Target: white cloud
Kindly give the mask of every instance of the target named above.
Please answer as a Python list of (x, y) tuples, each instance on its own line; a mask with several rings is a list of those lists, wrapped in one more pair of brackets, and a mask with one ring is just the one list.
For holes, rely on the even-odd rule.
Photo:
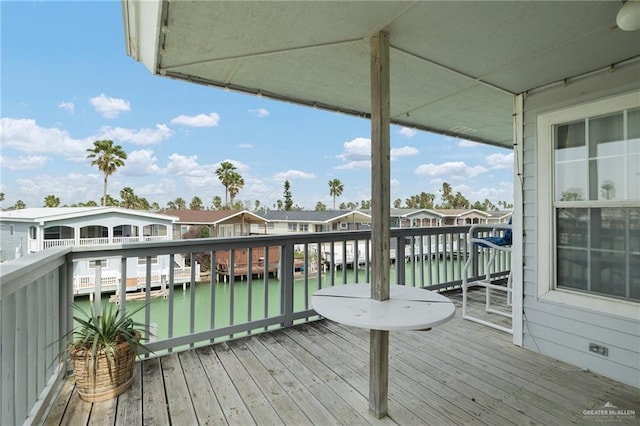
[(270, 113), (267, 109), (261, 108), (257, 109), (250, 109), (249, 112), (256, 114), (259, 118), (263, 118), (269, 116), (270, 114)]
[(169, 127), (163, 124), (157, 124), (154, 130), (149, 128), (141, 129), (127, 129), (127, 128), (103, 126), (97, 136), (97, 139), (108, 139), (120, 142), (130, 142), (139, 145), (150, 145), (158, 143), (169, 138), (173, 133)]
[(400, 134), (410, 139), (411, 138), (417, 134), (417, 130), (410, 128), (406, 127), (402, 127), (399, 131)]
[(395, 148), (391, 148), (390, 153), (391, 160), (393, 160), (397, 158), (397, 157), (406, 156), (411, 156), (416, 155), (420, 152), (417, 148), (408, 146), (403, 146), (405, 147)]
[(245, 172), (249, 170), (249, 166), (237, 160), (227, 159), (226, 159), (222, 161), (213, 165), (213, 166), (216, 170), (220, 166), (222, 162), (229, 162), (234, 166), (235, 166), (238, 172)]
[(371, 166), (371, 161), (369, 160), (362, 160), (358, 161), (352, 161), (348, 163), (334, 167), (334, 169), (345, 170), (357, 169), (364, 168), (370, 168)]
[(418, 166), (415, 170), (416, 175), (425, 176), (434, 178), (447, 180), (472, 178), (488, 170), (482, 166), (468, 166), (463, 162), (447, 162), (440, 164), (425, 164)]
[(371, 140), (367, 138), (358, 137), (350, 141), (345, 142), (343, 145), (344, 149), (343, 153), (337, 156), (337, 157), (349, 162), (358, 161), (370, 161), (371, 153)]
[(495, 169), (513, 169), (513, 164), (514, 158), (513, 151), (508, 154), (503, 154), (497, 153), (489, 155), (486, 160), (490, 168)]
[(96, 97), (90, 98), (90, 103), (103, 117), (108, 118), (114, 118), (118, 116), (121, 112), (130, 111), (130, 103), (122, 99), (109, 97), (103, 94), (101, 94)]
[(316, 177), (314, 174), (301, 171), (297, 170), (287, 170), (289, 171), (277, 173), (274, 177), (274, 180), (279, 181), (287, 180), (292, 179), (313, 179)]
[[(151, 184), (140, 186), (139, 188), (135, 189), (135, 193), (145, 197), (157, 196), (162, 195), (166, 195), (168, 199), (176, 199), (170, 195), (175, 191), (176, 185), (172, 179), (165, 178)], [(153, 202), (157, 200), (150, 200), (148, 201)]]
[(200, 114), (193, 116), (180, 115), (172, 119), (170, 123), (173, 124), (177, 124), (195, 127), (214, 127), (218, 126), (220, 119), (220, 115), (214, 112), (209, 114)]
[[(61, 205), (68, 205), (80, 202), (86, 202), (90, 200), (98, 202), (102, 194), (102, 174), (84, 174), (71, 173), (61, 176), (56, 176), (44, 174), (40, 175), (32, 175), (28, 178), (17, 178), (11, 191), (20, 194), (16, 199), (21, 198), (27, 205), (27, 207), (38, 207), (44, 205), (44, 198), (48, 195), (53, 194), (60, 198)], [(111, 180), (109, 186), (111, 193)]]
[(254, 147), (252, 144), (246, 143), (242, 143), (244, 144), (238, 144), (237, 147), (243, 149), (250, 149)]
[(86, 142), (74, 139), (69, 136), (67, 132), (57, 128), (46, 128), (38, 126), (34, 119), (22, 119), (0, 118), (0, 144), (4, 149), (11, 148), (29, 154), (55, 154), (62, 155), (68, 158), (81, 156), (86, 159)]
[(197, 155), (190, 156), (186, 156), (176, 153), (169, 155), (169, 161), (166, 169), (168, 174), (175, 175), (189, 175), (199, 170), (201, 166), (197, 163)]
[(481, 144), (471, 141), (462, 139), (458, 142), (458, 146), (463, 148), (467, 148), (476, 147), (480, 146)]
[(57, 106), (69, 112), (73, 115), (74, 113), (75, 107), (74, 103), (70, 102), (67, 102), (63, 101)]
[[(346, 164), (335, 167), (337, 169), (353, 169), (357, 168), (370, 167), (371, 151), (371, 139), (359, 137), (343, 144), (344, 152), (336, 157), (348, 162)], [(408, 146), (396, 148), (390, 149), (390, 157), (392, 161), (402, 156), (408, 156), (417, 155), (419, 152), (417, 148)]]
[(45, 156), (22, 156), (14, 157), (0, 156), (0, 165), (3, 169), (14, 170), (37, 170), (43, 167), (49, 158)]
[(128, 176), (142, 176), (160, 173), (162, 172), (161, 168), (157, 165), (157, 157), (155, 157), (152, 150), (145, 150), (144, 149), (129, 153), (125, 165), (122, 169), (122, 174)]

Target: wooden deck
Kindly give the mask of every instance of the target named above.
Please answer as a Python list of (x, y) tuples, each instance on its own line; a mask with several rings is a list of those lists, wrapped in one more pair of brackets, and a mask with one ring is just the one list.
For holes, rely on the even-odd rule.
[[(72, 379), (66, 381), (46, 420), (46, 425), (207, 425), (230, 424), (290, 425), (319, 424), (483, 425), (528, 424), (555, 425), (612, 423), (637, 425), (640, 421), (640, 390), (512, 345), (508, 334), (462, 319), (459, 308), (453, 320), (428, 332), (390, 332), (389, 417), (377, 420), (368, 414), (369, 332), (324, 320), (166, 356), (137, 363), (134, 386), (117, 399), (95, 404), (85, 403), (78, 398)], [(608, 402), (621, 410), (635, 410), (635, 416), (630, 418), (596, 417), (584, 411), (601, 409)], [(448, 295), (455, 300), (460, 297), (457, 293)]]

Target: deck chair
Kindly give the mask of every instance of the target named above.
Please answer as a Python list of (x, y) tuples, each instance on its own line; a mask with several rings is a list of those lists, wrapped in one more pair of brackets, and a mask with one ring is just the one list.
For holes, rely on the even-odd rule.
[[(495, 314), (512, 318), (512, 273), (510, 268), (506, 286), (496, 284), (492, 279), (494, 275), (496, 263), (496, 257), (499, 252), (511, 252), (512, 238), (512, 223), (511, 218), (508, 224), (485, 225), (471, 225), (468, 238), (469, 248), (469, 255), (464, 267), (462, 278), (463, 299), (462, 304), (462, 314), (463, 318), (513, 334), (513, 324), (508, 327), (483, 319), (468, 314), (468, 288), (476, 286), (485, 287), (485, 311), (490, 314)], [(483, 257), (484, 265), (484, 274), (479, 280), (469, 280), (469, 273), (476, 257), (486, 249)], [(494, 308), (491, 301), (493, 290), (506, 292), (506, 306), (509, 311)], [(491, 236), (481, 237), (477, 236), (479, 231), (490, 231)]]

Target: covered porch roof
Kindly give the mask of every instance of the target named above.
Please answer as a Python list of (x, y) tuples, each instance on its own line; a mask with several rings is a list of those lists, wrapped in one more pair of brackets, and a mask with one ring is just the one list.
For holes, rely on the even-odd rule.
[(636, 61), (640, 54), (639, 32), (621, 31), (616, 25), (616, 17), (623, 1), (520, 1), (480, 2), (446, 1), (269, 2), (123, 1), (127, 53), (142, 63), (154, 74), (370, 118), (371, 108), (369, 39), (380, 31), (388, 32), (390, 47), (390, 120), (396, 124), (510, 148), (513, 140), (513, 95), (554, 84), (567, 84), (585, 74), (622, 66), (627, 61)]

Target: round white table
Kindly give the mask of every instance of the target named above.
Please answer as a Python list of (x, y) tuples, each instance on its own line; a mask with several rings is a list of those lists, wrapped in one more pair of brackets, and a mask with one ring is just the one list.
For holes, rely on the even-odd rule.
[(383, 301), (378, 301), (370, 298), (371, 290), (370, 284), (347, 284), (324, 288), (314, 293), (311, 300), (312, 307), (320, 315), (336, 322), (352, 326), (374, 330), (419, 330), (431, 328), (449, 320), (455, 315), (455, 305), (451, 300), (437, 293), (419, 288), (397, 285), (390, 285), (390, 299)]

